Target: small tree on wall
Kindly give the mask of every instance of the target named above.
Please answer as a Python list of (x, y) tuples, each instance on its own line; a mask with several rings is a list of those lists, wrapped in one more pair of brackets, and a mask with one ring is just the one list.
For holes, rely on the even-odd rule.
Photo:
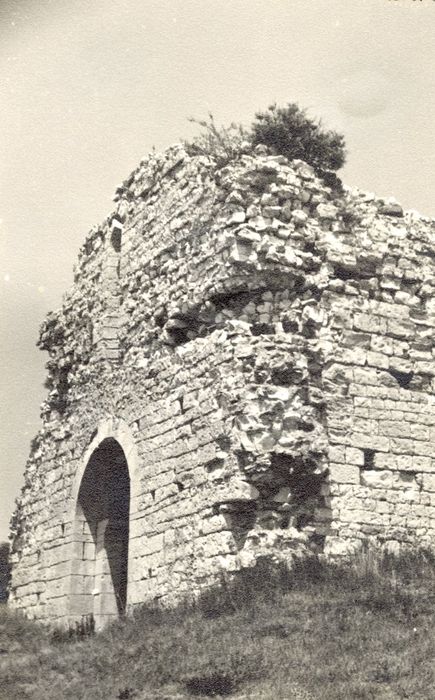
[(337, 170), (344, 165), (346, 153), (345, 148), (344, 136), (333, 131), (323, 129), (321, 122), (308, 118), (305, 110), (300, 109), (297, 104), (291, 103), (284, 107), (279, 107), (275, 104), (271, 105), (265, 112), (258, 112), (252, 125), (252, 142), (254, 146), (261, 143), (273, 149), (276, 153), (284, 155), (290, 160), (301, 159), (318, 169)]

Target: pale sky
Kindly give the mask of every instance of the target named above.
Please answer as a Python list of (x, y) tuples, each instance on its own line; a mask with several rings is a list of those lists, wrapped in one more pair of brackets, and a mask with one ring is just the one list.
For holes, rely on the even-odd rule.
[(62, 293), (69, 287), (78, 249), (88, 229), (108, 215), (114, 190), (153, 146), (161, 149), (195, 132), (187, 117), (203, 118), (210, 110), (219, 124), (239, 121), (249, 124), (255, 112), (273, 103), (295, 102), (346, 136), (349, 161), (340, 174), (346, 183), (385, 196), (395, 196), (404, 206), (435, 217), (435, 0), (95, 0), (0, 0), (0, 365), (2, 394), (0, 425), (0, 541), (6, 539), (9, 519), (20, 487), (31, 438), (39, 428), (39, 406), (44, 396), (45, 354), (35, 348), (39, 326), (47, 311), (60, 305)]

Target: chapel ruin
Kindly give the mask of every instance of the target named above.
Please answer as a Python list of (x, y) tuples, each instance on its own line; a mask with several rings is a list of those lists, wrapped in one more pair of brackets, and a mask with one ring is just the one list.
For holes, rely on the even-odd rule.
[(189, 157), (180, 145), (158, 155), (152, 153), (117, 191), (115, 211), (88, 235), (80, 252), (74, 283), (57, 312), (49, 314), (41, 330), (39, 346), (48, 352), (48, 396), (42, 407), (42, 427), (33, 442), (25, 474), (25, 484), (12, 521), (13, 572), (10, 602), (30, 616), (63, 625), (93, 614), (97, 627), (143, 602), (158, 600), (168, 604), (201, 590), (225, 573), (254, 565), (259, 557), (272, 555), (290, 562), (293, 556), (314, 551), (331, 558), (349, 554), (365, 544), (396, 550), (402, 546), (435, 547), (435, 295), (435, 241), (433, 220), (403, 210), (396, 202), (346, 188), (331, 174), (320, 179), (308, 164), (272, 155), (262, 146), (219, 169), (208, 156)]

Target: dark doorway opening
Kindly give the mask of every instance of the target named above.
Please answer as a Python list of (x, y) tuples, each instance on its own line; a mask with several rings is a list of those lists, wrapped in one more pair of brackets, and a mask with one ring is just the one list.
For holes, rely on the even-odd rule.
[(92, 454), (83, 476), (79, 491), (76, 512), (76, 554), (79, 560), (75, 577), (73, 572), (73, 592), (76, 602), (76, 609), (82, 616), (92, 614), (95, 619), (97, 627), (103, 626), (106, 620), (125, 614), (127, 597), (129, 522), (130, 482), (127, 462), (122, 448), (114, 438), (106, 438)]

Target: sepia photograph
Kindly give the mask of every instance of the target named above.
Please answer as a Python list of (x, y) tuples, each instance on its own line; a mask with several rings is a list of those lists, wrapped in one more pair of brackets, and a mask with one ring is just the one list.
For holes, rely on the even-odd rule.
[(241, 700), (435, 700), (435, 0), (0, 0), (0, 700), (178, 700), (218, 698)]

